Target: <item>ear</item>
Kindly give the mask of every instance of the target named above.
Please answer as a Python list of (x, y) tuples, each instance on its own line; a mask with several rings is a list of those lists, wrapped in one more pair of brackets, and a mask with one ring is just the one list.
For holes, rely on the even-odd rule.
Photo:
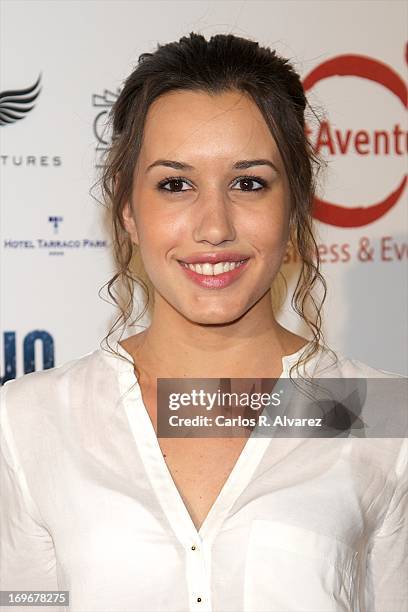
[(129, 201), (126, 201), (123, 207), (122, 214), (123, 225), (130, 236), (132, 243), (139, 245), (139, 241), (138, 236), (136, 224), (133, 213), (132, 207)]

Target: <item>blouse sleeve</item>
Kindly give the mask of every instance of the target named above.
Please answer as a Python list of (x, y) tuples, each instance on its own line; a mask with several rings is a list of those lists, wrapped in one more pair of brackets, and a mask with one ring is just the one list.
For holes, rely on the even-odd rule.
[(408, 439), (404, 439), (400, 452), (397, 469), (398, 475), (398, 480), (386, 514), (380, 526), (374, 533), (368, 547), (366, 582), (366, 609), (371, 612), (406, 612), (408, 608), (408, 455)]
[[(39, 590), (58, 591), (55, 552), (51, 535), (42, 523), (36, 504), (30, 494), (24, 474), (19, 464), (5, 405), (6, 383), (0, 391), (0, 550), (0, 590), (4, 591)], [(2, 612), (15, 612), (16, 606), (1, 606)], [(47, 605), (47, 611), (61, 611), (65, 608)]]

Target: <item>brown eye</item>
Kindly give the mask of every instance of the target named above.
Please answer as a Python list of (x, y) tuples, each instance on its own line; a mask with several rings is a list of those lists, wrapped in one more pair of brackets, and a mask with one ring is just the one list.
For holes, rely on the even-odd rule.
[[(247, 176), (249, 177), (244, 177), (236, 179), (235, 185), (241, 185), (241, 188), (237, 190), (250, 192), (254, 191), (258, 191), (265, 188), (267, 183), (259, 177), (253, 177)], [(253, 188), (254, 183), (258, 183), (259, 187)]]
[(188, 184), (186, 180), (182, 178), (176, 177), (169, 177), (159, 182), (157, 189), (167, 191), (173, 193), (188, 191), (188, 189), (182, 189), (183, 184)]

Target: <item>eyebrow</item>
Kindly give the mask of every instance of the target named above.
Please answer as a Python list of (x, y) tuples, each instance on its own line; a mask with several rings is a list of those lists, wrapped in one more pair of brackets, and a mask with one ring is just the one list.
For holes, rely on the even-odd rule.
[[(146, 173), (156, 166), (163, 166), (172, 168), (178, 170), (196, 170), (192, 165), (179, 161), (170, 160), (164, 159), (159, 159), (154, 162), (147, 167)], [(266, 165), (272, 167), (276, 172), (277, 170), (276, 166), (269, 160), (267, 159), (256, 159), (252, 160), (244, 160), (238, 161), (233, 164), (233, 169), (247, 169), (254, 166)]]

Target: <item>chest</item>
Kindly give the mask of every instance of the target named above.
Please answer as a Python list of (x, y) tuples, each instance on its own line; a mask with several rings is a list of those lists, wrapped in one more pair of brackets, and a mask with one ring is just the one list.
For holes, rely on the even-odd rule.
[[(223, 486), (228, 479), (247, 441), (246, 437), (224, 438), (219, 437), (197, 438), (170, 438), (158, 437), (157, 441), (161, 452), (172, 478), (197, 530), (199, 530), (201, 526), (220, 493)], [(155, 392), (146, 389), (143, 393), (144, 405), (156, 432), (157, 430), (157, 405)]]
[(199, 530), (224, 485), (233, 469), (246, 442), (246, 438), (231, 439), (221, 438), (158, 438), (159, 445), (169, 471), (196, 527)]

